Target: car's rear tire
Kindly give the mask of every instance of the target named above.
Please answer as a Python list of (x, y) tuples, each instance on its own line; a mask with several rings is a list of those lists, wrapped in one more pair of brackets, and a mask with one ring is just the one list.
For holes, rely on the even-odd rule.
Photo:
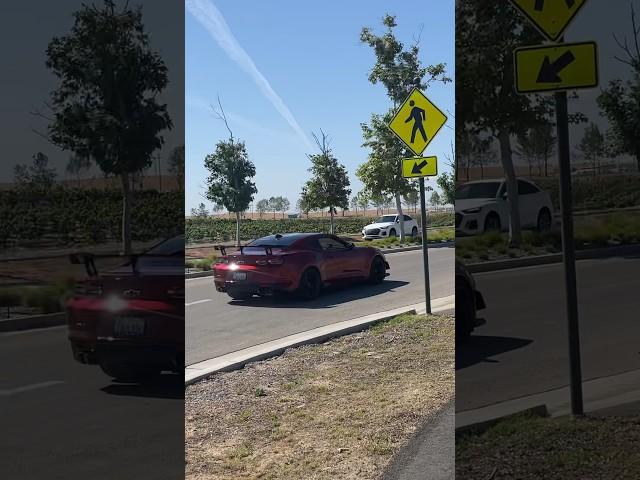
[(302, 274), (299, 286), (297, 290), (298, 297), (306, 301), (314, 300), (319, 297), (322, 287), (322, 281), (319, 272), (314, 268), (309, 268)]
[(246, 300), (250, 299), (253, 295), (251, 293), (247, 292), (243, 292), (235, 291), (232, 290), (227, 292), (230, 297), (234, 300)]
[(125, 382), (138, 382), (147, 381), (160, 375), (161, 371), (159, 367), (144, 365), (131, 365), (106, 362), (99, 362), (100, 367), (104, 373), (118, 381)]
[(467, 283), (461, 280), (456, 280), (455, 293), (456, 296), (455, 317), (456, 343), (465, 341), (471, 334), (474, 328), (476, 317), (474, 297), (472, 290)]
[(389, 237), (395, 237), (397, 236), (396, 231), (395, 229), (391, 229), (389, 233)]
[(412, 229), (412, 231), (411, 236), (414, 237), (414, 238), (418, 236), (418, 228), (414, 226)]
[(376, 285), (382, 283), (386, 275), (386, 266), (383, 259), (379, 256), (376, 256), (372, 261), (370, 268), (369, 278), (368, 279), (369, 283)]
[(551, 230), (552, 219), (550, 211), (546, 208), (542, 208), (538, 215), (537, 224), (537, 230), (540, 232), (546, 232)]
[(486, 216), (484, 224), (484, 232), (501, 231), (501, 225), (499, 216), (495, 212), (491, 212)]

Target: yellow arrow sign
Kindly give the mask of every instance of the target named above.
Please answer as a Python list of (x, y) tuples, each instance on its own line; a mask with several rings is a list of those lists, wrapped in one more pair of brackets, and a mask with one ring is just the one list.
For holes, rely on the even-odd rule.
[(415, 178), (433, 176), (437, 176), (437, 156), (430, 156), (428, 157), (418, 157), (402, 159), (402, 173), (404, 178)]
[(514, 6), (524, 14), (540, 31), (545, 36), (553, 41), (559, 39), (578, 12), (586, 2), (586, 0), (511, 0)]
[(517, 49), (514, 53), (516, 84), (516, 90), (520, 93), (526, 93), (585, 88), (592, 88), (598, 86), (597, 47), (594, 42), (585, 42), (586, 43), (562, 44), (547, 46), (536, 46)]
[(390, 129), (403, 141), (412, 152), (419, 156), (425, 149), (445, 123), (447, 119), (446, 115), (437, 108), (419, 89), (415, 88), (400, 107), (389, 124)]

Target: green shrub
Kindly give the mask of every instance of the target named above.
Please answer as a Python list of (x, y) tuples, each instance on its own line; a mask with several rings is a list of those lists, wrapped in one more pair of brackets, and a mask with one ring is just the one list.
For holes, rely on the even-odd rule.
[[(330, 223), (328, 218), (312, 218), (308, 219), (301, 218), (297, 219), (265, 219), (257, 220), (245, 219), (240, 222), (240, 234), (241, 240), (248, 240), (278, 233), (311, 232), (328, 233), (330, 229)], [(228, 241), (235, 238), (236, 224), (234, 219), (209, 218), (186, 218), (185, 229), (186, 238), (189, 243), (201, 241)], [(366, 225), (371, 223), (376, 219), (372, 217), (339, 217), (335, 217), (336, 235), (359, 234)], [(428, 227), (452, 226), (454, 222), (453, 213), (439, 212), (428, 216)]]

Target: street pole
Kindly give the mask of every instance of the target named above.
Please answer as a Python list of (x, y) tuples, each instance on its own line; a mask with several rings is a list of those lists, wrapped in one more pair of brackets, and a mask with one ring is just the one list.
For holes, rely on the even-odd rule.
[(428, 249), (427, 246), (427, 221), (424, 177), (419, 178), (421, 213), (421, 223), (422, 245), (423, 259), (426, 305), (426, 313), (431, 314), (430, 282), (429, 275)]
[(571, 410), (573, 415), (583, 415), (582, 383), (580, 349), (575, 256), (572, 207), (571, 174), (567, 97), (566, 91), (555, 93), (556, 116), (558, 147), (558, 154), (560, 177), (560, 199), (562, 219), (562, 243), (565, 283), (567, 310), (570, 375)]

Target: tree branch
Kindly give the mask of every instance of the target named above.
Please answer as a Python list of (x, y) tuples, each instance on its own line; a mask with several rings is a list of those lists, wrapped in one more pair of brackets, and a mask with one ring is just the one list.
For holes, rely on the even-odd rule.
[(226, 115), (223, 108), (220, 100), (219, 95), (217, 95), (217, 99), (220, 110), (220, 112), (217, 111), (215, 107), (212, 104), (211, 107), (217, 119), (223, 121), (226, 127), (230, 134), (230, 138), (233, 143), (233, 133), (228, 123)]

